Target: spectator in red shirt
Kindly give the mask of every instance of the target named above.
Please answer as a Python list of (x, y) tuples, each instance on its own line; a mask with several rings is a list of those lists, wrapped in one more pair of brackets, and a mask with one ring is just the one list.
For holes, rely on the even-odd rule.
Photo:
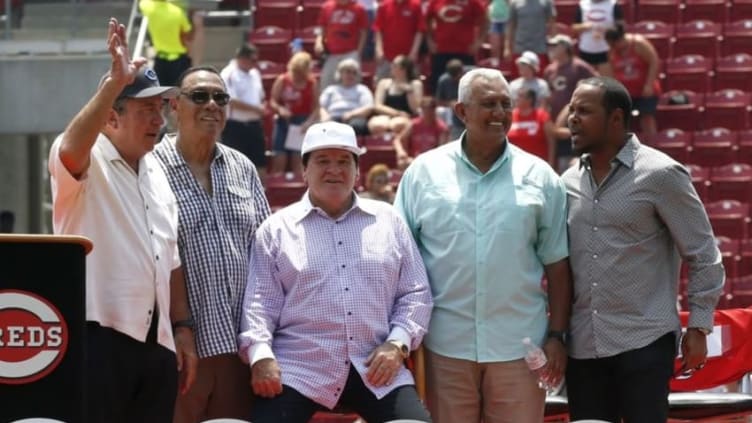
[(437, 103), (435, 99), (430, 97), (423, 97), (421, 104), (421, 115), (413, 119), (407, 127), (394, 138), (393, 142), (397, 159), (397, 165), (399, 169), (404, 170), (419, 154), (447, 143), (449, 130), (447, 124), (437, 117), (436, 111)]
[(446, 65), (451, 59), (459, 59), (466, 65), (474, 65), (476, 53), (488, 31), (489, 23), (485, 3), (480, 0), (429, 0), (428, 8), (426, 14), (427, 24), (426, 31), (428, 48), (431, 53), (431, 74), (429, 80), (430, 89), (435, 89), (439, 76), (445, 71)]
[(410, 58), (414, 64), (418, 62), (419, 50), (425, 30), (425, 21), (423, 17), (420, 0), (386, 0), (379, 5), (373, 28), (375, 39), (375, 58), (378, 65), (375, 78), (380, 79), (389, 75), (391, 63), (398, 55), (404, 55)]
[(355, 0), (328, 0), (322, 7), (318, 20), (320, 30), (314, 45), (315, 53), (320, 56), (326, 55), (320, 77), (320, 84), (322, 90), (335, 82), (334, 77), (338, 64), (343, 60), (350, 58), (359, 61), (366, 40), (368, 21), (367, 14), (364, 8)]
[(548, 113), (544, 108), (536, 107), (536, 91), (529, 88), (523, 88), (518, 91), (516, 98), (516, 106), (512, 113), (512, 123), (507, 135), (508, 139), (516, 146), (547, 161), (552, 167), (556, 167), (555, 129)]

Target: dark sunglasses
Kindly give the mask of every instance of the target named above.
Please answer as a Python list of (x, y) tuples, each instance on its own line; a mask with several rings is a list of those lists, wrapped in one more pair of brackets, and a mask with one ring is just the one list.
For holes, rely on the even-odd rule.
[(190, 92), (181, 92), (180, 94), (189, 98), (192, 102), (196, 104), (201, 105), (205, 104), (209, 102), (210, 98), (219, 106), (224, 106), (228, 104), (230, 100), (230, 95), (225, 92), (220, 92), (220, 91), (211, 93), (207, 91), (203, 90), (195, 90)]

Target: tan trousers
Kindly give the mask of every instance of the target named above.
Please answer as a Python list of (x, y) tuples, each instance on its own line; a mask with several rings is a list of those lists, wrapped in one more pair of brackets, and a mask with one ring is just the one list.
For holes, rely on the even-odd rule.
[(250, 369), (248, 365), (244, 364), (236, 354), (225, 354), (217, 356), (200, 359), (195, 383), (185, 395), (178, 394), (173, 423), (199, 423), (209, 419), (222, 418), (233, 418), (245, 420), (249, 420), (252, 402), (252, 391), (250, 383)]
[(523, 359), (507, 362), (479, 363), (471, 361), (451, 358), (436, 354), (426, 348), (426, 378), (428, 407), (434, 423), (474, 423), (482, 421), (486, 423), (543, 423), (545, 404), (545, 391), (538, 387), (536, 378), (528, 369)]

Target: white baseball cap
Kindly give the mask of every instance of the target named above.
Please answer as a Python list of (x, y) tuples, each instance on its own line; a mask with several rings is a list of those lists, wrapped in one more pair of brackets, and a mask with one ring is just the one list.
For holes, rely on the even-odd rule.
[(517, 64), (525, 64), (532, 67), (536, 72), (539, 70), (539, 59), (536, 53), (529, 51), (525, 51), (516, 61)]
[(354, 130), (351, 126), (341, 123), (331, 121), (315, 124), (309, 127), (304, 137), (301, 148), (301, 156), (317, 150), (328, 149), (341, 149), (349, 151), (359, 156), (365, 153), (366, 149), (362, 148), (357, 145), (357, 138)]

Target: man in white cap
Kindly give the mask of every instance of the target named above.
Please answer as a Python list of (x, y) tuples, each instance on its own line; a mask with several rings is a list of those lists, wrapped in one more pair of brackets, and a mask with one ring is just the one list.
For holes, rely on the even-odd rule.
[(353, 410), (370, 423), (407, 419), (430, 422), (430, 417), (418, 398), (413, 377), (403, 364), (410, 351), (419, 346), (428, 326), (432, 305), (432, 299), (423, 262), (407, 227), (389, 204), (359, 197), (354, 190), (358, 174), (358, 158), (364, 151), (357, 146), (354, 129), (341, 123), (327, 122), (311, 126), (306, 133), (301, 150), (304, 176), (309, 188), (301, 200), (270, 216), (257, 230), (251, 257), (251, 269), (245, 295), (239, 340), (241, 357), (251, 364), (251, 383), (257, 397), (252, 410), (252, 421), (256, 423), (306, 423), (316, 411), (341, 405)]
[(164, 120), (162, 113), (165, 99), (177, 95), (177, 88), (161, 86), (154, 71), (144, 66), (145, 59), (130, 60), (125, 38), (125, 27), (112, 18), (109, 23), (107, 42), (112, 59), (111, 70), (102, 79), (96, 92), (53, 144), (49, 158), (53, 204), (54, 233), (83, 235), (91, 239), (96, 247), (86, 258), (86, 344), (87, 421), (115, 423), (146, 422), (171, 423), (178, 389), (187, 392), (195, 378), (197, 359), (183, 273), (177, 247), (178, 212), (175, 197), (157, 160), (151, 154)]
[(531, 90), (535, 93), (537, 101), (534, 107), (539, 107), (546, 108), (550, 92), (547, 82), (541, 78), (538, 78), (537, 75), (540, 69), (540, 61), (538, 55), (531, 51), (525, 51), (521, 56), (516, 59), (518, 70), (520, 76), (509, 83), (510, 92), (511, 98), (517, 98), (518, 93), (522, 90)]

